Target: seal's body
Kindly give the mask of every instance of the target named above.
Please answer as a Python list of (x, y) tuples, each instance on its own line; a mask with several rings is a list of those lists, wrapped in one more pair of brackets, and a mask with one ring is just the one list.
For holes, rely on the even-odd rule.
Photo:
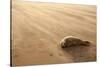
[(62, 48), (73, 46), (78, 46), (82, 45), (85, 46), (89, 46), (89, 43), (91, 42), (85, 41), (84, 41), (76, 37), (70, 36), (66, 36), (68, 37), (63, 38), (60, 43), (60, 44)]

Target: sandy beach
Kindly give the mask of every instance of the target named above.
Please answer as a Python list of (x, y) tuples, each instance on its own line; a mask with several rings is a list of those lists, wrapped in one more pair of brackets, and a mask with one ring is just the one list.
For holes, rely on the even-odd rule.
[[(33, 2), (29, 1), (21, 1), (13, 0), (12, 3), (12, 42), (12, 64), (15, 65), (29, 65), (50, 64), (69, 63), (81, 62), (90, 61), (95, 61), (96, 59), (96, 6), (92, 5), (80, 5), (70, 4), (52, 3)], [(75, 36), (83, 40), (86, 40), (91, 42), (92, 44), (88, 47), (83, 46), (79, 47), (72, 47), (68, 48), (65, 50), (62, 49), (59, 43), (65, 36)]]

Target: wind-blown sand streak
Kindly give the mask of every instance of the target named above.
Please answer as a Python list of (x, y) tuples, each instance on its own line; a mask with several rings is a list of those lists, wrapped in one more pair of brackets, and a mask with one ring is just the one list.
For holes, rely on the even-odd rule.
[[(96, 47), (95, 49), (96, 41), (96, 6), (82, 5), (66, 4), (48, 3), (29, 2), (27, 1), (13, 1), (12, 4), (12, 59), (13, 65), (28, 65), (41, 64), (45, 64), (64, 63), (76, 62), (87, 61), (95, 61), (96, 59)], [(90, 47), (76, 47), (74, 48), (72, 47), (65, 50), (61, 49), (59, 43), (62, 38), (66, 36), (75, 36), (81, 38), (81, 39), (91, 41), (92, 43)]]

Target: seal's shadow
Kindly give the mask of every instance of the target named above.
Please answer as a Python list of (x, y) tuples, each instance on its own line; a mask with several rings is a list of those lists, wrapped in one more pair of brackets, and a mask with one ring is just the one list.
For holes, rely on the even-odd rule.
[(96, 59), (96, 47), (93, 45), (89, 46), (75, 46), (64, 48), (64, 51), (71, 55), (73, 59), (71, 59), (75, 62), (82, 62), (91, 61), (95, 61)]

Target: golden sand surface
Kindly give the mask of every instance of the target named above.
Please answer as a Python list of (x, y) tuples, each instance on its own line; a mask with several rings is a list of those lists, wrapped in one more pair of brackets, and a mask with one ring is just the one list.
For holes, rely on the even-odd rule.
[[(49, 3), (36, 2), (26, 1), (14, 1), (16, 0), (12, 1), (12, 41), (12, 59), (13, 65), (27, 65), (46, 64), (50, 64), (67, 63), (78, 62), (91, 61), (95, 61), (96, 59), (96, 46), (95, 48), (96, 42), (96, 6), (92, 5), (77, 5), (73, 4)], [(67, 50), (64, 50), (60, 47), (59, 42), (66, 36), (74, 36), (78, 37), (83, 40), (87, 40), (92, 42), (91, 46), (87, 47), (83, 46), (79, 47), (70, 47), (65, 49)]]

